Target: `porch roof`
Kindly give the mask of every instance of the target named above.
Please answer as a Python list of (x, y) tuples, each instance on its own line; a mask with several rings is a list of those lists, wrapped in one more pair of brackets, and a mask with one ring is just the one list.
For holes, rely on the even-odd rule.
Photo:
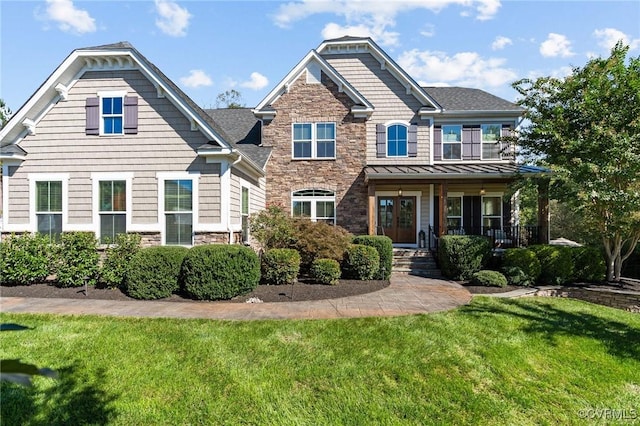
[(447, 164), (425, 165), (371, 165), (364, 168), (365, 176), (365, 180), (396, 179), (427, 179), (431, 180), (466, 179), (501, 179), (512, 178), (518, 175), (532, 176), (536, 175), (549, 174), (549, 170), (545, 168), (527, 165), (513, 164), (484, 164), (475, 163), (471, 164)]

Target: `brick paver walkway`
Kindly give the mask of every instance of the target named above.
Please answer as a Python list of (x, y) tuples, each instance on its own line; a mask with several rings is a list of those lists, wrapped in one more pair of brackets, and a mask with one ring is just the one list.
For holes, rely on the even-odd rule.
[(143, 317), (200, 318), (233, 320), (284, 319), (318, 319), (408, 315), (449, 310), (470, 302), (471, 296), (469, 292), (457, 283), (448, 281), (401, 274), (392, 274), (390, 286), (377, 292), (343, 298), (313, 301), (243, 304), (236, 303), (143, 301), (119, 301), (97, 300), (8, 297), (0, 298), (0, 308), (2, 312), (25, 313), (46, 313), (80, 315), (84, 314), (114, 316)]

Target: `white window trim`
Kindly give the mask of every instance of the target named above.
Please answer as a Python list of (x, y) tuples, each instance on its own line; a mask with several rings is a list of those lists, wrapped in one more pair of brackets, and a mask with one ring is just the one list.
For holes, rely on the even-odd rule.
[[(326, 121), (320, 121), (316, 122), (297, 122), (291, 124), (291, 156), (292, 160), (335, 160), (337, 152), (337, 126), (336, 122)], [(332, 124), (334, 127), (334, 155), (331, 157), (317, 157), (317, 145), (319, 141), (317, 138), (317, 124)], [(304, 125), (309, 123), (311, 126), (311, 157), (294, 157), (295, 150), (294, 145), (295, 140), (294, 137), (295, 134), (294, 129), (295, 125)], [(329, 140), (323, 140), (321, 142), (331, 141)]]
[[(199, 227), (199, 223), (198, 219), (199, 215), (199, 182), (200, 172), (195, 172), (191, 173), (187, 172), (159, 172), (155, 174), (158, 181), (158, 222), (160, 226), (161, 238), (161, 244), (166, 246), (166, 220), (164, 203), (165, 199), (164, 194), (166, 180), (192, 180), (192, 233), (195, 234)], [(195, 235), (192, 235), (192, 244), (186, 247), (189, 247), (193, 245)]]
[[(292, 217), (305, 217), (303, 216), (294, 216), (293, 214), (295, 201), (306, 202), (311, 202), (311, 215), (309, 219), (314, 222), (318, 222), (317, 211), (317, 202), (329, 201), (334, 203), (334, 217), (333, 224), (335, 225), (337, 222), (337, 204), (336, 200), (335, 191), (331, 190), (325, 190), (328, 191), (333, 192), (334, 196), (294, 196), (295, 192), (303, 191), (306, 189), (300, 189), (302, 190), (292, 191), (290, 195), (291, 203), (291, 213)], [(324, 221), (324, 217), (320, 219)]]
[(36, 199), (36, 182), (58, 181), (62, 181), (62, 232), (69, 231), (68, 216), (68, 193), (69, 173), (56, 173), (52, 174), (42, 173), (31, 173), (28, 175), (29, 185), (29, 226), (30, 232), (37, 232)]
[[(460, 205), (461, 207), (460, 212), (461, 212), (460, 216), (450, 216), (447, 213), (447, 219), (450, 217), (458, 218), (459, 217), (460, 219), (460, 228), (462, 229), (464, 226), (464, 193), (462, 192), (449, 192), (447, 195), (447, 200), (451, 198), (455, 198), (460, 199)], [(445, 208), (447, 207), (446, 205)]]
[[(243, 191), (246, 187), (248, 193), (247, 202), (248, 203), (247, 208), (247, 215), (246, 213), (247, 219), (251, 215), (252, 211), (251, 210), (251, 203), (252, 193), (251, 186), (248, 182), (241, 178), (240, 179), (240, 209), (240, 232), (242, 232), (242, 220), (244, 215), (242, 209), (242, 204), (243, 196), (242, 198)], [(247, 229), (247, 236), (246, 241), (249, 241), (250, 237), (250, 231), (251, 230)]]
[(501, 136), (502, 128), (502, 123), (490, 123), (484, 122), (486, 123), (481, 123), (480, 128), (481, 138), (480, 136), (481, 146), (481, 160), (491, 160), (498, 161), (503, 159), (502, 152), (499, 148), (498, 157), (496, 158), (484, 158), (484, 144), (490, 144), (501, 143), (498, 141), (484, 141), (484, 135), (483, 126), (498, 126), (499, 130), (498, 138), (502, 137)]
[[(440, 129), (441, 135), (441, 161), (461, 161), (463, 158), (463, 148), (462, 146), (464, 137), (463, 126), (460, 124), (442, 124)], [(444, 137), (444, 126), (449, 127), (459, 127), (460, 131), (460, 141), (452, 142), (445, 142)], [(452, 145), (457, 143), (460, 147), (460, 158), (445, 158), (445, 154), (444, 145), (447, 144)]]
[[(124, 118), (125, 112), (124, 99), (127, 94), (127, 91), (99, 91), (97, 95), (99, 99), (99, 135), (108, 137), (113, 136), (120, 136), (124, 135)], [(102, 98), (122, 98), (122, 120), (123, 120), (121, 133), (116, 133), (104, 134), (104, 124), (103, 105)]]
[(484, 229), (484, 217), (498, 217), (496, 216), (484, 216), (484, 198), (491, 198), (500, 197), (500, 230), (503, 230), (503, 223), (504, 215), (502, 199), (505, 194), (502, 192), (488, 192), (481, 196), (481, 225)]
[(97, 239), (100, 240), (100, 213), (99, 206), (100, 202), (99, 185), (101, 181), (126, 181), (126, 211), (124, 212), (126, 216), (126, 232), (132, 232), (132, 210), (133, 212), (132, 184), (134, 173), (130, 172), (114, 172), (112, 173), (91, 173), (92, 185), (92, 218), (94, 230)]
[[(393, 159), (398, 158), (409, 158), (409, 133), (410, 123), (407, 121), (395, 120), (385, 123), (385, 157)], [(396, 125), (401, 125), (406, 127), (407, 135), (406, 147), (407, 149), (407, 154), (403, 155), (389, 156), (388, 151), (389, 153), (389, 140), (388, 135), (389, 127), (393, 126)]]

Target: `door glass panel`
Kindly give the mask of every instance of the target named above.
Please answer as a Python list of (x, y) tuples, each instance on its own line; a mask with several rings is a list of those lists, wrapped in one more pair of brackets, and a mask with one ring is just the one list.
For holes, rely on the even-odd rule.
[(406, 199), (400, 199), (400, 207), (399, 228), (412, 228), (414, 225), (414, 202), (412, 198)]
[(394, 200), (389, 198), (380, 198), (379, 201), (378, 210), (379, 214), (378, 221), (379, 226), (388, 229), (393, 227), (393, 208)]

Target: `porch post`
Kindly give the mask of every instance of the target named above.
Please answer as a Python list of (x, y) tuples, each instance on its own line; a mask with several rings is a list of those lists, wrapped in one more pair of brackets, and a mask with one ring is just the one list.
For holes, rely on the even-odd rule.
[(368, 231), (369, 235), (376, 235), (375, 204), (375, 183), (368, 183)]
[(447, 181), (442, 181), (440, 185), (439, 192), (440, 201), (439, 206), (439, 236), (446, 235), (447, 231), (446, 227), (447, 221), (447, 208), (446, 210), (448, 188)]
[(549, 218), (550, 214), (549, 209), (549, 178), (539, 178), (537, 182), (538, 186), (538, 226), (539, 228), (538, 243), (543, 244), (548, 244), (550, 239), (550, 233)]

